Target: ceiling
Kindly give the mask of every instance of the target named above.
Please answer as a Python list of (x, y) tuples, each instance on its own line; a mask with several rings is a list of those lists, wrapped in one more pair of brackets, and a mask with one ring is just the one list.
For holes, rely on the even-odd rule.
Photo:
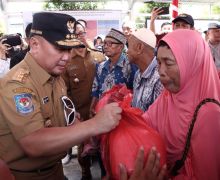
[[(205, 3), (216, 3), (220, 1), (218, 0), (179, 0), (179, 3), (182, 3), (187, 2), (185, 3), (190, 2)], [(143, 2), (169, 2), (169, 3), (173, 1), (171, 0), (143, 0)]]
[[(215, 3), (220, 2), (219, 0), (179, 0), (180, 3), (187, 2), (192, 2), (207, 3)], [(37, 2), (41, 1), (39, 2), (50, 1), (48, 0), (2, 0), (0, 1), (12, 2), (16, 2), (33, 1), (31, 2), (36, 1), (34, 2), (39, 1)], [(146, 2), (151, 2), (149, 1), (158, 2), (170, 2), (173, 0), (135, 0), (133, 1)], [(86, 2), (97, 1), (101, 1), (99, 0), (62, 0), (65, 2)], [(117, 0), (120, 1), (126, 1), (126, 0)], [(111, 1), (109, 0), (102, 0), (105, 1)], [(132, 0), (128, 0), (127, 1), (131, 1)]]

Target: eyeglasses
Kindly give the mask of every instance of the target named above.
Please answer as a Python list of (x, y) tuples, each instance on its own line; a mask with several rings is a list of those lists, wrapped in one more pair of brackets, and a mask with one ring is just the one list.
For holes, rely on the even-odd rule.
[(75, 111), (75, 107), (72, 101), (66, 96), (62, 96), (61, 99), (64, 105), (64, 112), (65, 118), (67, 125), (72, 125), (74, 123), (76, 114)]
[(104, 46), (111, 47), (112, 47), (113, 44), (121, 44), (123, 43), (109, 41), (104, 41)]
[(75, 37), (84, 36), (86, 35), (86, 32), (81, 32), (74, 34), (77, 36)]

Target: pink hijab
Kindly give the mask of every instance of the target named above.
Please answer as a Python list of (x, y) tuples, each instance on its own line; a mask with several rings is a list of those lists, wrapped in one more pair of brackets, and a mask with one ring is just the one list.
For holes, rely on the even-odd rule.
[[(167, 164), (173, 166), (176, 160), (181, 158), (184, 147), (185, 146), (186, 136), (193, 114), (197, 105), (205, 98), (213, 98), (219, 101), (220, 99), (220, 82), (208, 44), (202, 39), (200, 34), (193, 30), (177, 30), (166, 35), (162, 40), (168, 44), (172, 51), (176, 59), (180, 72), (180, 90), (178, 93), (174, 94), (164, 90), (155, 102), (143, 116), (149, 124), (159, 132), (164, 139), (167, 146)], [(176, 179), (197, 179), (201, 180), (210, 179), (220, 179), (220, 145), (217, 145), (220, 137), (220, 108), (216, 105), (212, 103), (208, 103), (202, 107), (198, 114), (191, 140), (191, 147), (181, 173)], [(211, 146), (208, 148), (205, 146)]]

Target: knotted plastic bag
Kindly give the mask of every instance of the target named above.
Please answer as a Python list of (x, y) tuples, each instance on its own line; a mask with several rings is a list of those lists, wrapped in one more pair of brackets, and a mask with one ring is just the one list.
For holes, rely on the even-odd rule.
[(164, 143), (162, 139), (158, 133), (150, 127), (142, 117), (143, 112), (140, 109), (131, 107), (132, 93), (124, 86), (118, 85), (113, 87), (110, 91), (106, 92), (105, 94), (99, 102), (96, 107), (97, 111), (101, 109), (105, 103), (111, 102), (113, 101), (118, 102), (123, 111), (122, 112), (122, 118), (118, 126), (112, 131), (101, 136), (101, 149), (102, 159), (108, 175), (110, 175), (110, 180), (118, 180), (120, 176), (119, 171), (119, 164), (121, 163), (125, 165), (129, 176), (130, 176), (134, 169), (135, 161), (139, 150), (142, 145), (145, 151), (145, 162), (151, 149), (154, 145), (161, 156), (160, 161), (161, 166), (166, 163), (166, 151)]

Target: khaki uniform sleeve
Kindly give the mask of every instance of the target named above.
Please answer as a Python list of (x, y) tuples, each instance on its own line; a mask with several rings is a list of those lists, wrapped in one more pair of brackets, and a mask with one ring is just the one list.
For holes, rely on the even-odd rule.
[(0, 105), (3, 117), (5, 121), (9, 127), (15, 138), (16, 139), (18, 140), (23, 137), (39, 129), (44, 127), (44, 122), (40, 109), (40, 103), (37, 95), (35, 90), (28, 84), (32, 84), (29, 80), (25, 84), (13, 81), (3, 84), (4, 88), (1, 88), (0, 94), (1, 96), (1, 103)]

